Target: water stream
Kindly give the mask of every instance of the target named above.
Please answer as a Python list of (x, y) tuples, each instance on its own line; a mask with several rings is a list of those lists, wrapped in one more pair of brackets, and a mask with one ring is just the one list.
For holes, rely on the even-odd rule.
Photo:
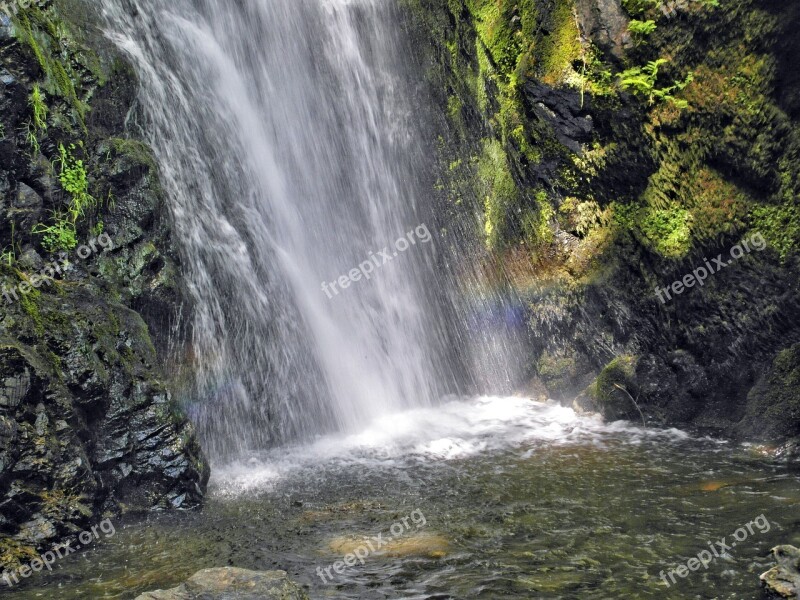
[[(329, 431), (353, 431), (383, 414), (413, 406), (430, 406), (447, 393), (459, 392), (470, 379), (457, 354), (465, 355), (450, 333), (461, 318), (448, 299), (448, 275), (439, 265), (427, 175), (431, 162), (424, 145), (425, 112), (411, 96), (423, 86), (403, 57), (410, 56), (394, 3), (369, 0), (280, 0), (237, 2), (218, 0), (102, 0), (110, 38), (133, 60), (141, 81), (140, 126), (155, 149), (167, 194), (192, 302), (191, 361), (198, 384), (188, 393), (190, 413), (200, 427), (206, 451), (214, 458), (232, 456)], [(501, 342), (489, 360), (504, 365)]]

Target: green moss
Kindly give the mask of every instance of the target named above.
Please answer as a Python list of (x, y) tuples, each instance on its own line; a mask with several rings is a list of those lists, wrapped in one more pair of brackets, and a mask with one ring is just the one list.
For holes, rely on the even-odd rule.
[(667, 258), (680, 258), (686, 255), (692, 247), (693, 240), (691, 229), (691, 215), (686, 209), (677, 207), (666, 209), (657, 209), (646, 207), (640, 211), (637, 217), (637, 226), (645, 246)]
[(554, 239), (554, 232), (552, 226), (552, 222), (555, 216), (555, 212), (545, 191), (541, 190), (535, 194), (535, 203), (532, 210), (527, 210), (522, 219), (522, 224), (525, 242), (528, 248), (533, 251), (538, 251), (551, 245)]
[(17, 37), (31, 49), (45, 76), (45, 88), (49, 94), (62, 96), (74, 110), (75, 121), (86, 131), (85, 118), (88, 107), (78, 96), (75, 83), (79, 78), (69, 61), (63, 58), (63, 48), (70, 45), (71, 41), (65, 27), (52, 10), (45, 11), (36, 6), (32, 6), (20, 10), (13, 19)]
[(39, 291), (33, 288), (26, 294), (24, 293), (19, 293), (20, 304), (27, 315), (30, 317), (34, 324), (35, 331), (40, 337), (44, 336), (45, 331), (43, 321), (37, 302), (41, 295)]
[(557, 0), (551, 17), (552, 21), (552, 33), (543, 39), (541, 46), (537, 51), (542, 67), (539, 69), (542, 81), (547, 84), (554, 85), (562, 80), (573, 62), (581, 58), (583, 54), (581, 43), (581, 38), (575, 14), (575, 7), (571, 0)]
[(484, 141), (482, 154), (478, 162), (477, 175), (482, 192), (484, 209), (484, 226), (485, 242), (488, 249), (493, 250), (499, 250), (508, 238), (511, 211), (517, 204), (519, 199), (517, 188), (512, 176), (502, 144), (496, 140), (490, 139)]
[(158, 168), (151, 149), (148, 145), (138, 140), (123, 138), (110, 138), (108, 142), (112, 151), (117, 154), (124, 156), (136, 164), (145, 167), (154, 171)]
[(779, 253), (782, 259), (786, 259), (790, 254), (795, 253), (800, 245), (800, 208), (797, 204), (755, 206), (750, 212), (750, 222), (753, 230), (762, 234), (769, 245)]
[(632, 418), (639, 413), (639, 408), (636, 402), (637, 392), (635, 381), (636, 366), (639, 358), (631, 355), (623, 355), (616, 358), (606, 365), (598, 376), (585, 392), (591, 399), (596, 410), (600, 412), (608, 419), (619, 419)]

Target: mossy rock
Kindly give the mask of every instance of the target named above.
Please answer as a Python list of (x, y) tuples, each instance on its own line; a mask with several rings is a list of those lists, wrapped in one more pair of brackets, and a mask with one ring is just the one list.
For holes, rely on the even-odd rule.
[(593, 411), (600, 413), (606, 420), (616, 420), (640, 418), (635, 401), (638, 394), (638, 389), (635, 383), (636, 367), (639, 359), (635, 356), (629, 355), (623, 355), (616, 358), (606, 365), (597, 377), (581, 395), (577, 402), (585, 406), (587, 398)]
[(748, 437), (755, 437), (768, 440), (784, 440), (800, 435), (800, 342), (778, 353), (765, 376), (760, 379), (750, 391), (747, 398), (747, 413), (737, 429)]

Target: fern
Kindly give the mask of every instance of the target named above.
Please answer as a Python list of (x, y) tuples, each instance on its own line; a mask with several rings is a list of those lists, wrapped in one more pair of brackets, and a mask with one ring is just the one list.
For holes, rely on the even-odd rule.
[(620, 74), (620, 83), (624, 89), (631, 90), (633, 94), (647, 97), (649, 104), (654, 104), (656, 100), (671, 101), (677, 108), (684, 109), (688, 107), (688, 101), (681, 99), (675, 98), (673, 94), (686, 88), (693, 80), (693, 74), (689, 73), (683, 82), (673, 82), (672, 86), (658, 89), (656, 86), (661, 66), (669, 62), (665, 58), (648, 62), (644, 67), (634, 67), (625, 71)]
[(641, 21), (635, 19), (630, 21), (629, 26), (629, 32), (635, 36), (637, 40), (637, 43), (642, 43), (643, 40), (657, 29), (657, 26), (653, 20)]

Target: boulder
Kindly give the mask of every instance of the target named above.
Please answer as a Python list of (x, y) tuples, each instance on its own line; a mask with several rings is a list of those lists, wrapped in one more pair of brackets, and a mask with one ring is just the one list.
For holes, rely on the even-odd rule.
[(771, 598), (778, 598), (795, 599), (800, 597), (800, 550), (791, 545), (781, 545), (772, 549), (773, 556), (778, 564), (774, 567), (760, 576), (761, 583)]
[(292, 582), (284, 571), (272, 571), (260, 572), (231, 567), (201, 570), (184, 583), (174, 589), (148, 592), (138, 596), (135, 600), (290, 600), (308, 600), (308, 596), (298, 585)]

